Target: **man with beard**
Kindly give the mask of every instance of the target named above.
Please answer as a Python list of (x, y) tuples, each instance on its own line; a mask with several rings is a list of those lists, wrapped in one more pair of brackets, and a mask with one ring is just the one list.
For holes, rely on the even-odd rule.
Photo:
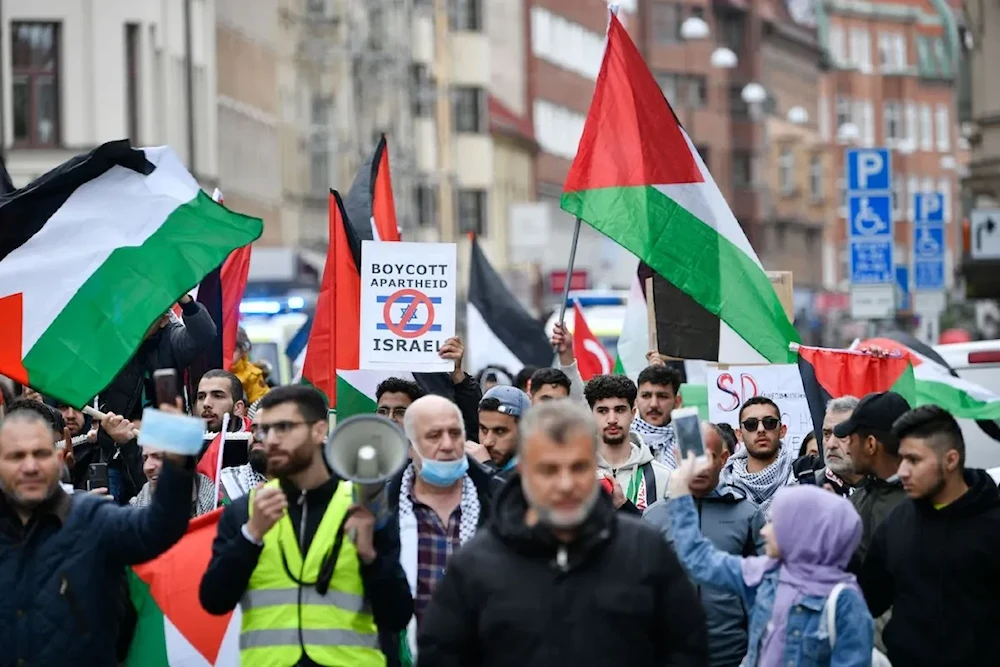
[(849, 438), (838, 438), (833, 431), (835, 427), (847, 420), (860, 401), (855, 396), (844, 396), (829, 401), (822, 426), (823, 444), (823, 456), (825, 467), (815, 472), (815, 484), (848, 498), (859, 488), (864, 478), (855, 471), (849, 449)]
[(327, 403), (318, 390), (302, 385), (276, 387), (261, 399), (258, 432), (262, 439), (273, 480), (226, 506), (220, 519), (211, 560), (200, 584), (199, 599), (209, 614), (229, 614), (239, 603), (242, 611), (241, 665), (335, 665), (384, 666), (386, 659), (379, 647), (378, 631), (401, 632), (413, 614), (413, 600), (400, 561), (398, 534), (391, 522), (376, 531), (374, 517), (368, 509), (354, 503), (353, 483), (334, 476), (324, 459), (323, 448), (327, 433)]
[(739, 410), (740, 435), (743, 446), (726, 462), (721, 475), (721, 482), (740, 489), (766, 513), (772, 498), (778, 489), (789, 483), (791, 478), (793, 455), (781, 442), (788, 428), (781, 422), (781, 412), (776, 403), (769, 398), (762, 396), (755, 396), (746, 400)]
[(74, 665), (116, 665), (116, 633), (113, 629), (119, 601), (118, 588), (128, 566), (152, 560), (173, 546), (186, 531), (192, 490), (193, 459), (167, 455), (152, 506), (142, 509), (122, 508), (102, 497), (84, 493), (68, 494), (58, 483), (64, 454), (55, 444), (64, 435), (55, 431), (44, 404), (26, 401), (11, 407), (0, 426), (0, 587), (5, 594), (0, 598), (0, 643), (3, 663), (41, 666)]
[(677, 468), (673, 453), (673, 448), (676, 442), (673, 426), (671, 422), (671, 412), (682, 405), (680, 390), (682, 379), (678, 370), (665, 365), (657, 364), (646, 367), (638, 376), (638, 391), (636, 405), (638, 414), (632, 421), (631, 430), (639, 434), (652, 451), (655, 459), (671, 469)]
[(584, 393), (600, 432), (600, 443), (598, 449), (598, 467), (604, 477), (612, 481), (612, 500), (615, 508), (634, 514), (640, 514), (655, 501), (666, 497), (670, 468), (655, 460), (650, 449), (639, 434), (630, 430), (637, 391), (636, 386), (628, 377), (620, 375), (599, 375), (592, 378), (586, 385)]
[[(221, 369), (212, 369), (205, 373), (199, 382), (196, 397), (195, 414), (205, 420), (207, 432), (218, 434), (221, 430), (225, 414), (230, 414), (228, 432), (232, 433), (248, 431), (252, 422), (246, 417), (246, 402), (242, 383), (236, 375)], [(221, 439), (217, 434), (207, 445), (199, 464), (199, 472), (214, 479), (216, 472), (217, 452), (221, 447)], [(223, 453), (222, 467), (234, 467), (247, 463), (247, 451), (240, 447), (229, 446), (228, 441)]]
[(859, 580), (873, 617), (892, 607), (893, 613), (883, 633), (888, 655), (893, 665), (946, 667), (993, 663), (1000, 654), (1000, 595), (1000, 493), (988, 472), (965, 468), (965, 445), (961, 429), (953, 416), (939, 406), (925, 405), (900, 416), (893, 425), (893, 433), (899, 444), (900, 465), (897, 472), (906, 496), (876, 529)]
[(418, 640), (420, 663), (437, 667), (519, 667), (635, 665), (706, 665), (707, 653), (705, 622), (697, 596), (670, 547), (650, 525), (615, 512), (607, 496), (599, 491), (597, 468), (599, 437), (591, 416), (574, 401), (560, 400), (533, 407), (520, 424), (519, 471), (499, 493), (490, 525), (453, 556), (424, 617)]
[(259, 429), (261, 411), (257, 410), (253, 418), (248, 445), (248, 463), (239, 466), (223, 468), (220, 473), (221, 477), (222, 502), (227, 505), (247, 494), (250, 490), (272, 479), (267, 474), (267, 457)]

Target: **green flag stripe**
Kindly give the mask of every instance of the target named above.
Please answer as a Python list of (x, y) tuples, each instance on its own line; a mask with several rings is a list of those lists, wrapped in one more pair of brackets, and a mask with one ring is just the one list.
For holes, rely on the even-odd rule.
[(767, 275), (748, 255), (714, 229), (654, 187), (604, 188), (564, 193), (561, 204), (563, 209), (580, 218), (639, 257), (658, 273), (728, 325), (759, 353), (772, 363), (792, 363), (795, 355), (788, 351), (788, 344), (800, 340), (794, 326), (790, 323)]
[(958, 387), (945, 383), (925, 380), (916, 381), (916, 405), (934, 404), (938, 405), (952, 413), (957, 418), (963, 418), (979, 420), (1000, 420), (1000, 400), (990, 401), (980, 401)]
[(154, 233), (140, 246), (117, 248), (87, 279), (24, 357), (24, 363), (31, 385), (43, 393), (55, 395), (74, 406), (83, 405), (111, 382), (139, 346), (150, 324), (165, 313), (184, 292), (199, 283), (203, 277), (223, 263), (231, 251), (254, 241), (262, 233), (262, 221), (233, 213), (213, 202), (207, 194), (199, 192), (198, 196), (174, 210)]
[(150, 593), (148, 584), (142, 581), (132, 570), (128, 568), (127, 577), (130, 597), (138, 617), (136, 628), (124, 667), (169, 667), (167, 653), (164, 615)]
[(338, 422), (358, 414), (373, 414), (377, 406), (375, 399), (363, 393), (338, 374), (336, 387), (337, 397), (337, 416)]

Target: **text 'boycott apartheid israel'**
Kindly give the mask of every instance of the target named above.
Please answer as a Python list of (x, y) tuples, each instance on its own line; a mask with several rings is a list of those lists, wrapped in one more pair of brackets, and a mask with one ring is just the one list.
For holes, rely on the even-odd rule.
[(452, 362), (440, 358), (437, 353), (446, 340), (455, 335), (457, 255), (455, 243), (413, 243), (364, 241), (362, 245), (360, 366), (365, 370), (407, 370), (413, 372), (451, 371)]

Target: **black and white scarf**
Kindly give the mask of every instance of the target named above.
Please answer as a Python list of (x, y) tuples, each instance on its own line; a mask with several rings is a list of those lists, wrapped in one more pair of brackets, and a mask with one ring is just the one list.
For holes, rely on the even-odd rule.
[(639, 416), (635, 416), (632, 423), (631, 430), (641, 436), (643, 442), (648, 445), (655, 459), (674, 470), (677, 466), (673, 451), (676, 441), (676, 437), (673, 424), (669, 423), (662, 426), (656, 426), (648, 423)]
[(766, 513), (773, 497), (779, 488), (788, 484), (792, 476), (792, 467), (793, 459), (784, 443), (780, 443), (778, 456), (772, 464), (757, 473), (750, 473), (747, 468), (749, 457), (748, 451), (745, 445), (741, 446), (736, 453), (729, 457), (720, 474), (720, 483), (739, 489)]

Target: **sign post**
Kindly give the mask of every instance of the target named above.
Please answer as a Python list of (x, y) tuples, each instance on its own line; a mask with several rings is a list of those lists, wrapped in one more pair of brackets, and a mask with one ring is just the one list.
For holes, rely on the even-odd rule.
[(854, 319), (883, 319), (891, 316), (895, 309), (896, 278), (895, 274), (892, 208), (892, 185), (891, 154), (888, 148), (856, 148), (846, 150), (845, 156), (847, 183), (847, 224), (850, 259), (851, 306)]
[(453, 369), (453, 361), (440, 358), (438, 352), (446, 340), (455, 335), (457, 254), (454, 243), (364, 242), (362, 246), (361, 269), (361, 330), (359, 355), (360, 369), (421, 372), (447, 372)]
[(929, 344), (937, 343), (939, 318), (945, 306), (944, 300), (945, 276), (944, 261), (945, 255), (944, 198), (941, 193), (914, 193), (913, 250), (913, 266), (915, 293), (915, 311), (920, 317), (919, 337)]

